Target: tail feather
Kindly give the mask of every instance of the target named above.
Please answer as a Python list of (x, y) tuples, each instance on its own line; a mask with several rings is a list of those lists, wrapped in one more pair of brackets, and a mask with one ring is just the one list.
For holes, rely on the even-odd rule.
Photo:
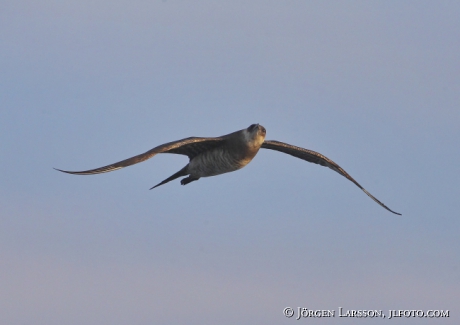
[(173, 180), (178, 178), (179, 177), (188, 175), (187, 169), (188, 165), (187, 165), (179, 171), (174, 174), (151, 188), (150, 189), (150, 190), (167, 183)]

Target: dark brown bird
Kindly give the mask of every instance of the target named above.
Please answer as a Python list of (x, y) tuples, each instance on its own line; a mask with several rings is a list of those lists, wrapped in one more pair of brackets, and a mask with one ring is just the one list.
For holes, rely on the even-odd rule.
[(187, 155), (190, 160), (186, 166), (168, 178), (151, 188), (155, 188), (179, 177), (189, 176), (181, 180), (181, 184), (185, 185), (198, 179), (234, 171), (244, 167), (252, 160), (261, 148), (276, 150), (313, 163), (330, 168), (351, 181), (382, 207), (395, 214), (401, 215), (386, 206), (366, 190), (336, 163), (321, 154), (314, 151), (272, 140), (265, 140), (266, 131), (264, 127), (258, 124), (252, 124), (248, 128), (219, 137), (192, 137), (163, 144), (144, 153), (110, 165), (86, 171), (72, 171), (56, 170), (66, 173), (80, 175), (89, 175), (109, 172), (147, 160), (160, 153), (169, 153)]

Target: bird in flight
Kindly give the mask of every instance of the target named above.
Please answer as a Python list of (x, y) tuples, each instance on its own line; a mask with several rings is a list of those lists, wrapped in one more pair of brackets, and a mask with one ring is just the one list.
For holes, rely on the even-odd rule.
[(214, 176), (240, 169), (247, 165), (255, 156), (261, 148), (274, 150), (282, 152), (315, 164), (328, 167), (351, 181), (382, 207), (395, 214), (401, 215), (388, 207), (372, 195), (337, 164), (330, 159), (317, 152), (274, 140), (265, 140), (266, 129), (258, 124), (252, 124), (248, 128), (218, 137), (191, 137), (163, 144), (139, 155), (99, 168), (83, 171), (68, 171), (57, 169), (56, 170), (66, 173), (78, 175), (90, 175), (108, 172), (116, 170), (145, 161), (160, 153), (169, 153), (185, 155), (189, 157), (189, 163), (176, 173), (151, 188), (155, 188), (183, 176), (188, 176), (181, 180), (182, 186), (198, 180), (202, 177)]

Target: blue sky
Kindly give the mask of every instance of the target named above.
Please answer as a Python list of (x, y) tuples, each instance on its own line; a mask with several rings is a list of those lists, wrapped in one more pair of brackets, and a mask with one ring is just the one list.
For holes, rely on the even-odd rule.
[[(437, 323), (456, 324), (460, 321), (460, 223), (459, 219), (460, 141), (460, 4), (455, 1), (305, 1), (93, 1), (46, 1), (1, 1), (0, 6), (0, 233), (0, 324), (290, 324), (301, 322), (328, 324), (355, 324), (355, 319), (288, 319), (281, 314), (284, 307), (319, 309), (450, 309), (450, 319), (386, 319), (393, 324)], [(349, 181), (330, 170), (274, 151), (263, 150), (242, 170), (181, 186), (177, 180), (149, 192), (149, 188), (185, 166), (187, 157), (161, 154), (146, 162), (116, 172), (94, 176), (74, 176), (55, 172), (52, 167), (73, 170), (95, 168), (136, 155), (160, 144), (191, 136), (218, 136), (244, 128), (258, 122), (267, 128), (267, 139), (283, 141), (320, 152), (338, 163), (370, 192), (402, 216), (396, 216), (378, 206)]]

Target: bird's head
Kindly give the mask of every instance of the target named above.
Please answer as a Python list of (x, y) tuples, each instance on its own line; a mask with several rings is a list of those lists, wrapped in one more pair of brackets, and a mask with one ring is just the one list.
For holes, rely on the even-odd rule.
[(258, 124), (253, 124), (248, 127), (248, 128), (244, 130), (245, 137), (247, 142), (256, 147), (259, 148), (265, 140), (266, 130), (264, 127)]

